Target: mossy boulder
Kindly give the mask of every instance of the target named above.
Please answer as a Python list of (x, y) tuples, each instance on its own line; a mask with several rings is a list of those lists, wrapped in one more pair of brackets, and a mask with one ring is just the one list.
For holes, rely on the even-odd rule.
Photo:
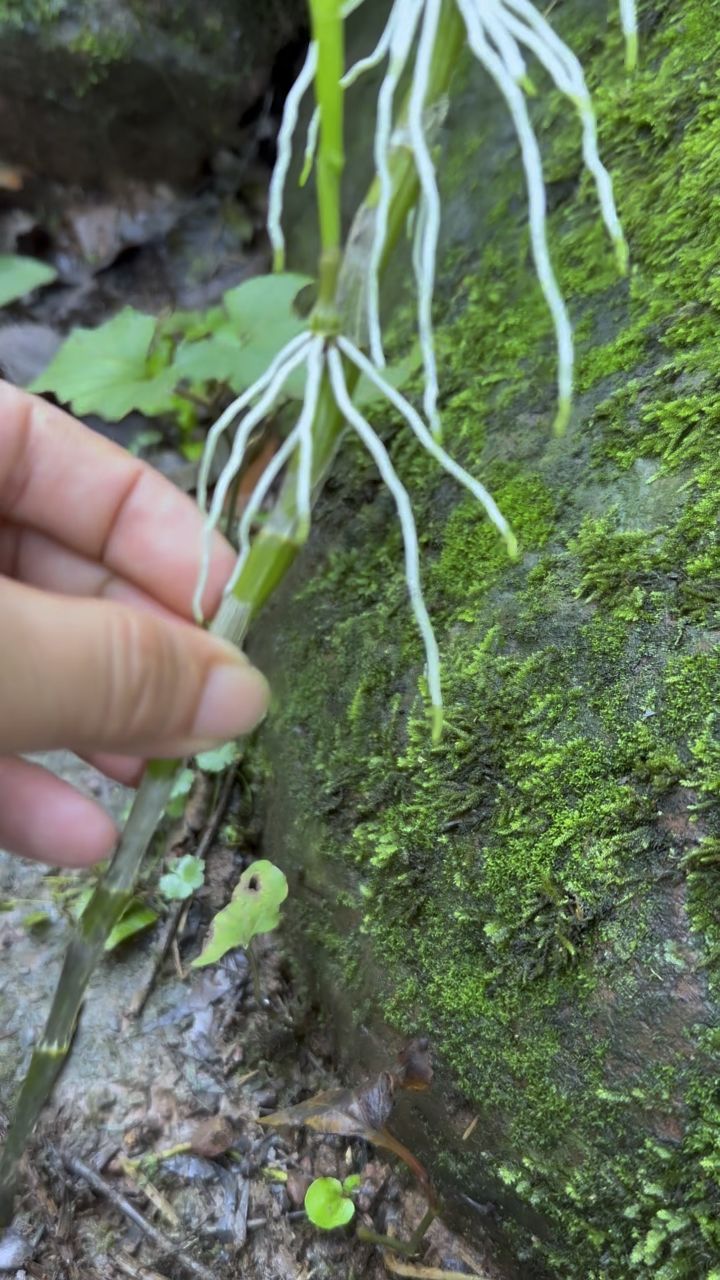
[[(375, 421), (412, 496), (423, 550), (426, 599), (440, 639), (446, 712), (444, 739), (433, 747), (394, 509), (362, 449), (348, 441), (320, 505), (314, 536), (286, 591), (258, 633), (255, 650), (275, 681), (276, 705), (261, 742), (267, 766), (267, 851), (291, 876), (288, 912), (298, 954), (311, 964), (352, 1064), (373, 1062), (401, 1035), (429, 1033), (436, 1051), (437, 1081), (424, 1110), (417, 1103), (404, 1115), (403, 1136), (427, 1161), (448, 1202), (494, 1237), (508, 1274), (580, 1280), (716, 1280), (720, 1273), (719, 1049), (720, 883), (720, 654), (718, 647), (720, 424), (720, 206), (718, 202), (720, 3), (688, 0), (642, 5), (642, 67), (626, 78), (614, 9), (605, 30), (594, 5), (563, 4), (552, 15), (580, 54), (596, 96), (601, 138), (631, 249), (631, 275), (621, 282), (578, 157), (578, 131), (569, 108), (538, 75), (537, 123), (546, 162), (553, 254), (576, 326), (578, 399), (565, 438), (552, 438), (555, 366), (549, 322), (529, 261), (523, 180), (503, 105), (461, 88), (442, 143), (445, 190), (450, 191), (438, 330), (445, 437), (451, 451), (486, 482), (518, 534), (522, 556), (514, 564), (474, 504), (424, 457), (395, 418)], [(410, 331), (410, 312), (398, 320), (398, 339)]]
[(217, 147), (234, 139), (242, 113), (265, 91), (275, 56), (284, 43), (294, 38), (306, 17), (305, 0), (269, 0), (263, 5), (239, 4), (232, 0), (182, 0), (168, 4), (152, 0), (0, 0), (0, 158), (21, 165), (35, 176), (96, 186), (121, 176), (179, 182), (196, 177), (202, 165)]

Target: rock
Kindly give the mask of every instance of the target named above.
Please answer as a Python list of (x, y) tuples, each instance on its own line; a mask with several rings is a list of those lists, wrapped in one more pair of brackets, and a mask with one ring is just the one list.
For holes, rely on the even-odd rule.
[(153, 0), (56, 0), (25, 0), (0, 9), (0, 152), (5, 168), (17, 163), (32, 174), (99, 187), (118, 175), (173, 182), (193, 180), (215, 151), (234, 137), (243, 112), (265, 91), (275, 54), (296, 35), (306, 17), (303, 0), (268, 0), (264, 5), (239, 5), (233, 0), (183, 0), (168, 6)]
[(12, 1272), (21, 1267), (32, 1258), (33, 1247), (30, 1241), (12, 1228), (0, 1232), (0, 1272)]
[(706, 0), (646, 5), (642, 74), (626, 79), (618, 40), (603, 30), (597, 6), (569, 0), (551, 13), (585, 63), (589, 84), (601, 84), (600, 132), (631, 248), (632, 285), (618, 278), (565, 109), (540, 94), (533, 104), (547, 177), (558, 197), (549, 224), (550, 245), (578, 332), (577, 402), (564, 439), (552, 436), (556, 371), (551, 329), (529, 258), (524, 181), (504, 104), (486, 88), (457, 90), (442, 139), (445, 244), (436, 303), (443, 418), (447, 448), (486, 483), (518, 534), (522, 555), (514, 564), (474, 502), (418, 454), (408, 431), (378, 408), (372, 419), (409, 486), (421, 541), (425, 595), (440, 644), (447, 719), (442, 741), (432, 744), (422, 679), (423, 651), (409, 610), (394, 505), (360, 449), (341, 451), (307, 549), (254, 639), (254, 654), (274, 686), (274, 711), (261, 732), (267, 847), (291, 879), (285, 928), (324, 997), (351, 1080), (389, 1062), (401, 1034), (428, 1034), (436, 1075), (428, 1094), (399, 1102), (389, 1125), (424, 1163), (461, 1220), (515, 1277), (664, 1276), (679, 1280), (708, 1276), (720, 1255), (720, 1198), (716, 1176), (720, 993), (719, 881), (720, 685), (717, 518), (720, 505), (718, 454), (717, 224), (708, 177), (716, 161), (716, 119), (700, 89), (715, 73), (719, 35), (708, 30)]
[(0, 330), (0, 376), (20, 386), (28, 386), (50, 363), (62, 342), (62, 336), (54, 329), (46, 325), (27, 322), (2, 326)]

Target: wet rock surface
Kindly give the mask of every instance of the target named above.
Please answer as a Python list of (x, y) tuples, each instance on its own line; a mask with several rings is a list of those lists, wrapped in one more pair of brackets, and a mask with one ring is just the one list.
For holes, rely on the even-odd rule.
[(51, 0), (22, 0), (0, 6), (0, 156), (33, 175), (100, 187), (121, 176), (176, 182), (192, 181), (221, 145), (234, 140), (243, 114), (265, 90), (278, 50), (296, 37), (306, 18), (302, 0), (270, 0), (261, 6), (224, 0), (186, 0), (170, 5), (144, 0)]

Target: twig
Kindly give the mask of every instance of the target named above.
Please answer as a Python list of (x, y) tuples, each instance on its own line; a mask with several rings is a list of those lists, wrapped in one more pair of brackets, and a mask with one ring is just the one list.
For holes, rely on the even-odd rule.
[(423, 1218), (414, 1231), (409, 1241), (405, 1242), (396, 1237), (380, 1234), (369, 1228), (362, 1226), (357, 1227), (357, 1237), (365, 1243), (380, 1245), (384, 1250), (390, 1250), (407, 1258), (414, 1256), (419, 1250), (430, 1226), (437, 1216), (437, 1211), (434, 1207), (429, 1206)]
[[(126, 1017), (136, 1019), (141, 1015), (154, 988), (163, 965), (170, 951), (184, 910), (187, 904), (182, 900), (173, 903), (166, 917), (158, 946), (154, 954), (150, 970), (143, 984), (134, 995), (126, 1011)], [(224, 777), (218, 801), (206, 825), (195, 852), (195, 857), (203, 862), (216, 836), (230, 800), (237, 772), (237, 766), (233, 765), (227, 771)]]
[(477, 1272), (471, 1273), (444, 1270), (439, 1268), (420, 1266), (401, 1261), (391, 1253), (383, 1253), (383, 1262), (387, 1269), (393, 1273), (401, 1276), (415, 1278), (415, 1280), (489, 1280), (487, 1273), (483, 1275)]
[(479, 1117), (477, 1114), (470, 1122), (462, 1135), (462, 1141), (464, 1142), (468, 1140), (473, 1133), (479, 1121)]
[(133, 1280), (167, 1280), (167, 1277), (154, 1270), (150, 1270), (136, 1263), (134, 1259), (127, 1253), (120, 1251), (114, 1255), (114, 1262), (117, 1268)]
[(96, 1194), (106, 1199), (126, 1217), (131, 1221), (166, 1255), (174, 1258), (181, 1267), (199, 1280), (216, 1280), (214, 1273), (188, 1255), (177, 1243), (154, 1226), (120, 1193), (81, 1159), (61, 1152), (61, 1159), (67, 1170), (75, 1176), (83, 1179), (93, 1190)]
[(173, 1207), (166, 1198), (154, 1185), (147, 1173), (135, 1163), (120, 1155), (118, 1163), (124, 1175), (137, 1189), (143, 1193), (165, 1220), (175, 1227), (180, 1226), (180, 1220)]

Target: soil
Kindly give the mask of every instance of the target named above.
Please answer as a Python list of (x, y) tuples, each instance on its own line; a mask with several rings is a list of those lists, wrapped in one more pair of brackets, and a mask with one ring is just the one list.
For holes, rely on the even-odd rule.
[[(284, 950), (282, 929), (264, 938), (250, 960), (241, 950), (211, 969), (187, 969), (209, 920), (252, 857), (257, 836), (247, 805), (247, 788), (236, 783), (228, 792), (223, 828), (229, 823), (242, 835), (230, 845), (220, 835), (206, 856), (206, 885), (181, 915), (176, 944), (156, 974), (161, 921), (151, 933), (110, 953), (88, 996), (70, 1062), (26, 1161), (25, 1187), (13, 1227), (0, 1237), (0, 1272), (22, 1280), (106, 1280), (129, 1276), (147, 1280), (191, 1276), (297, 1280), (361, 1276), (372, 1280), (392, 1273), (423, 1276), (422, 1267), (501, 1280), (492, 1263), (435, 1220), (414, 1262), (357, 1240), (357, 1224), (408, 1240), (428, 1205), (420, 1187), (397, 1161), (389, 1161), (362, 1139), (261, 1126), (260, 1117), (347, 1082), (335, 1067), (331, 1029), (312, 1004)], [(0, 987), (0, 1094), (6, 1109), (43, 1019), (72, 925), (72, 894), (86, 883), (81, 873), (59, 874), (0, 852), (0, 945), (4, 957)], [(308, 1184), (317, 1176), (345, 1177), (360, 1174), (355, 1224), (325, 1233), (309, 1224), (302, 1205)], [(166, 849), (190, 852), (202, 840), (221, 785), (201, 780), (189, 799), (184, 817), (166, 833)], [(129, 794), (68, 754), (55, 753), (42, 761), (82, 788), (99, 796), (120, 820)], [(128, 1219), (128, 1204), (160, 1237)], [(155, 976), (140, 1017), (131, 1013)], [(140, 895), (156, 905), (149, 875)], [(103, 1179), (101, 1188), (89, 1186), (93, 1174)]]

